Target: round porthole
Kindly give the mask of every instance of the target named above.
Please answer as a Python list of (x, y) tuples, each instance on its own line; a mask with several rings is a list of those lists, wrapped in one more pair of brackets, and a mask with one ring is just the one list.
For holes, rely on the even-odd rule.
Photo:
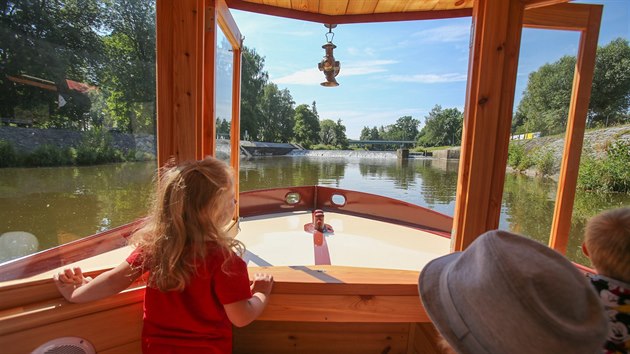
[(300, 194), (296, 192), (291, 192), (286, 195), (285, 200), (287, 204), (292, 205), (299, 203), (300, 199)]
[(344, 206), (346, 202), (346, 197), (340, 194), (334, 194), (331, 199), (332, 203), (337, 206)]
[(95, 350), (92, 344), (83, 338), (75, 337), (63, 337), (61, 338), (53, 339), (41, 345), (30, 354), (96, 354)]

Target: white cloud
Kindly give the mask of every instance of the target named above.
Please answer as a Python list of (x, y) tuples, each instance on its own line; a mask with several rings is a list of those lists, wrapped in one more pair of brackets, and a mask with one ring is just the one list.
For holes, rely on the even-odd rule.
[(434, 83), (459, 82), (468, 80), (466, 74), (449, 73), (445, 74), (427, 74), (405, 75), (392, 75), (385, 78), (390, 81), (399, 82), (404, 82), (425, 83), (429, 84)]
[(450, 25), (448, 26), (442, 26), (421, 31), (417, 32), (412, 35), (414, 37), (420, 37), (425, 42), (449, 42), (468, 41), (470, 37), (470, 26), (466, 25)]
[(357, 56), (367, 56), (372, 57), (374, 56), (376, 52), (374, 48), (370, 47), (362, 48), (352, 47), (348, 47), (347, 51), (350, 55)]
[[(341, 71), (344, 76), (354, 76), (365, 75), (388, 71), (385, 66), (397, 63), (395, 60), (374, 60), (373, 61), (353, 62), (346, 66), (342, 61), (341, 66)], [(317, 85), (323, 80), (322, 74), (315, 66), (307, 69), (302, 69), (287, 75), (277, 78), (273, 78), (270, 80), (277, 84)]]
[(344, 73), (344, 75), (349, 76), (364, 75), (374, 73), (388, 71), (384, 66), (395, 64), (398, 62), (394, 60), (371, 60), (373, 61), (351, 62), (345, 67), (342, 65), (341, 69)]
[(311, 68), (307, 69), (303, 69), (287, 75), (283, 76), (279, 78), (270, 78), (271, 81), (277, 84), (285, 84), (308, 85), (318, 85), (323, 80), (322, 75), (317, 68)]

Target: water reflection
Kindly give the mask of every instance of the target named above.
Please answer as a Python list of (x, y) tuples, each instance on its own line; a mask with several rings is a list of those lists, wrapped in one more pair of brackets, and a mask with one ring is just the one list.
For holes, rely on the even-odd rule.
[[(0, 234), (13, 231), (27, 232), (36, 235), (40, 249), (45, 249), (133, 221), (146, 213), (155, 167), (154, 163), (129, 163), (98, 166), (25, 169), (0, 169)], [(241, 191), (300, 185), (323, 185), (387, 196), (430, 208), (448, 215), (453, 215), (457, 182), (458, 160), (411, 159), (407, 160), (365, 158), (361, 159), (294, 157), (263, 157), (241, 161), (240, 181)], [(548, 241), (557, 185), (554, 181), (507, 174), (505, 184), (500, 222), (500, 227), (526, 235), (546, 244)], [(599, 211), (630, 204), (630, 194), (603, 195), (577, 193), (567, 257), (585, 265), (589, 262), (581, 253), (580, 248), (585, 220)]]
[(129, 163), (84, 167), (30, 168), (0, 169), (0, 233), (16, 231), (27, 232), (36, 236), (39, 241), (39, 250), (46, 249), (84, 237), (106, 229), (122, 225), (144, 215), (147, 209), (147, 200), (152, 187), (151, 182), (155, 166), (150, 163)]
[(508, 229), (521, 234), (527, 235), (547, 245), (551, 228), (551, 217), (554, 211), (555, 192), (556, 186), (552, 181), (538, 178), (532, 179), (525, 176), (508, 174), (506, 177), (504, 191), (502, 208), (506, 211), (506, 220), (509, 226)]
[(344, 179), (347, 162), (342, 158), (325, 159), (304, 157), (262, 157), (241, 161), (240, 181), (241, 191), (293, 186), (322, 185), (340, 187), (340, 181)]
[[(415, 172), (422, 178), (423, 184), (422, 193), (427, 206), (433, 208), (437, 205), (442, 204), (453, 205), (454, 210), (454, 205), (457, 185), (458, 171), (458, 160), (450, 160), (442, 159), (440, 160), (425, 160), (423, 165), (416, 167)], [(453, 215), (452, 211), (449, 215)]]

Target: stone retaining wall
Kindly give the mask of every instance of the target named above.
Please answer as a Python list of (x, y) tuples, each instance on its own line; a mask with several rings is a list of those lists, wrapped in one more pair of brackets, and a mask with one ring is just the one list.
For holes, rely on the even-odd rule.
[[(34, 151), (38, 147), (44, 145), (51, 145), (63, 148), (72, 147), (76, 148), (80, 145), (85, 133), (80, 131), (60, 129), (44, 129), (0, 126), (0, 139), (11, 143), (16, 151), (26, 153)], [(147, 134), (138, 134), (114, 133), (111, 134), (115, 148), (125, 151), (134, 150), (138, 152), (145, 153), (155, 156), (156, 152), (155, 136)]]
[(458, 148), (450, 148), (452, 149), (437, 150), (433, 151), (433, 155), (432, 153), (433, 158), (444, 159), (459, 159), (460, 155), (460, 149)]

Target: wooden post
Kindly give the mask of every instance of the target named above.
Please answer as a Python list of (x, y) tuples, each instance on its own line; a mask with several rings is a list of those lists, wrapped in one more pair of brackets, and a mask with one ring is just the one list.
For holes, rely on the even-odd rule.
[[(213, 142), (204, 141), (208, 135), (214, 137), (214, 121), (208, 112), (213, 108), (203, 97), (208, 94), (208, 83), (214, 81), (214, 63), (212, 53), (208, 54), (209, 48), (215, 48), (211, 36), (215, 31), (209, 32), (205, 29), (216, 27), (213, 23), (217, 17), (207, 18), (206, 10), (208, 4), (213, 4), (214, 0), (156, 0), (157, 54), (157, 126), (157, 153), (158, 165), (161, 166), (171, 159), (178, 162), (202, 158), (208, 150), (213, 151)], [(215, 97), (213, 91), (210, 96)]]
[(580, 40), (574, 76), (564, 148), (552, 225), (549, 246), (562, 254), (566, 254), (570, 228), (582, 146), (594, 72), (597, 46), (602, 10), (601, 6), (589, 6), (590, 10), (587, 25), (581, 32)]
[[(239, 178), (240, 164), (240, 118), (241, 76), (242, 54), (241, 48), (237, 49), (234, 49), (234, 55), (233, 60), (234, 74), (232, 88), (233, 92), (232, 111), (231, 138), (231, 166), (233, 167), (235, 176), (234, 180), (235, 194), (237, 201), (239, 200), (240, 190)], [(239, 207), (235, 208), (236, 218), (239, 218)]]
[(216, 67), (217, 39), (217, 32), (218, 28), (217, 23), (218, 19), (217, 8), (215, 0), (205, 0), (205, 19), (203, 29), (203, 46), (204, 61), (201, 69), (203, 73), (203, 100), (202, 123), (200, 131), (201, 134), (198, 146), (202, 158), (206, 156), (215, 156), (216, 152), (216, 79), (215, 75)]
[(524, 8), (523, 2), (519, 0), (476, 0), (473, 6), (473, 32), (469, 64), (464, 123), (453, 231), (452, 251), (464, 250), (477, 237), (484, 232), (498, 227), (509, 141)]

